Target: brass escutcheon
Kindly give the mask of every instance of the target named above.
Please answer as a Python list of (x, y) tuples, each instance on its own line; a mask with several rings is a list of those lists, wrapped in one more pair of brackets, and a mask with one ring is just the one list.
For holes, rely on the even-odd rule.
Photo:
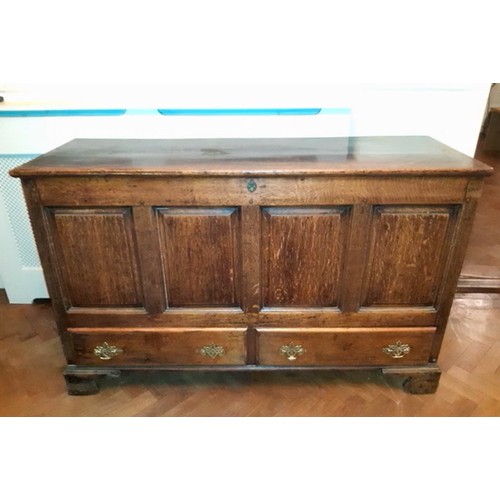
[(402, 344), (401, 341), (398, 341), (394, 344), (390, 344), (382, 348), (382, 351), (387, 355), (395, 359), (403, 357), (411, 351), (411, 347), (407, 344)]
[(116, 346), (110, 345), (106, 342), (103, 342), (103, 344), (96, 346), (93, 351), (96, 356), (103, 360), (108, 360), (122, 353), (124, 351)]
[(302, 355), (305, 351), (303, 347), (301, 345), (291, 342), (287, 345), (284, 345), (280, 347), (280, 353), (287, 357), (288, 360), (292, 361), (297, 359), (297, 356)]
[(210, 359), (214, 359), (218, 357), (222, 357), (225, 353), (224, 347), (213, 344), (203, 346), (199, 351), (202, 356), (206, 356), (212, 358)]
[(249, 180), (247, 183), (247, 190), (251, 193), (252, 193), (257, 189), (257, 185), (255, 181), (253, 180)]

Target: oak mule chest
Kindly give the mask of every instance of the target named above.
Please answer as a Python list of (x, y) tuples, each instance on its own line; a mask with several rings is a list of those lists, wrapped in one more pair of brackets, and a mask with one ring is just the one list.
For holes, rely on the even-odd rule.
[(436, 364), (484, 177), (490, 168), (428, 137), (154, 140), (76, 139), (10, 172), (21, 179), (67, 363), (65, 374), (69, 394), (97, 393), (99, 377), (136, 369), (182, 370), (344, 369), (377, 368), (389, 375), (403, 376), (405, 389), (413, 393), (435, 392), (441, 372)]

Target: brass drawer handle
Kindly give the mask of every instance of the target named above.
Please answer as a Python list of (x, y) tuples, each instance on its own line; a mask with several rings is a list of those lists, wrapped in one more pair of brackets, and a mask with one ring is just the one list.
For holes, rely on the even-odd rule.
[(216, 345), (212, 343), (213, 344), (207, 345), (202, 347), (199, 351), (202, 356), (206, 356), (212, 358), (210, 359), (214, 359), (218, 357), (222, 357), (225, 353), (224, 347)]
[(280, 347), (280, 353), (285, 356), (286, 356), (288, 360), (292, 361), (297, 359), (297, 356), (304, 354), (305, 350), (300, 344), (296, 344), (292, 342), (291, 341), (288, 345), (284, 345)]
[(106, 342), (103, 342), (103, 344), (96, 346), (93, 351), (96, 356), (103, 360), (109, 360), (118, 355), (124, 351), (116, 346), (110, 345)]
[(398, 358), (402, 358), (411, 351), (411, 347), (407, 344), (402, 344), (401, 341), (398, 341), (394, 344), (390, 344), (382, 348), (382, 351), (387, 355), (391, 357), (396, 359)]

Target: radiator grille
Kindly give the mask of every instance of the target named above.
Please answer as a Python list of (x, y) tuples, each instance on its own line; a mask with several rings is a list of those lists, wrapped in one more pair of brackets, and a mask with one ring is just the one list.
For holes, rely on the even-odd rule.
[(8, 173), (9, 170), (26, 162), (38, 156), (22, 154), (18, 155), (0, 155), (0, 195), (3, 199), (7, 210), (8, 222), (13, 232), (20, 259), (23, 267), (40, 267), (40, 263), (23, 194), (20, 180), (10, 177)]

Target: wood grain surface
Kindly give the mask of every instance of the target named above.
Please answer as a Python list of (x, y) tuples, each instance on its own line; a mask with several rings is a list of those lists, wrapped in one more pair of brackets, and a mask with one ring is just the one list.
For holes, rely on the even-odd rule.
[[(314, 329), (310, 328), (294, 329), (264, 329), (258, 328), (258, 364), (296, 366), (320, 366), (325, 365), (352, 366), (359, 365), (363, 366), (392, 364), (401, 365), (427, 364), (435, 328), (407, 329), (400, 328), (388, 329), (373, 328), (367, 329)], [(409, 352), (398, 359), (383, 353), (383, 348), (398, 342), (409, 346)], [(300, 345), (302, 353), (292, 359), (282, 352), (282, 348), (290, 345), (295, 346)]]
[(395, 137), (309, 138), (283, 139), (76, 139), (58, 148), (47, 155), (43, 155), (14, 170), (15, 176), (52, 175), (113, 175), (148, 174), (165, 176), (210, 175), (277, 175), (281, 174), (308, 175), (372, 175), (375, 170), (381, 175), (407, 174), (423, 171), (428, 175), (488, 175), (490, 168), (429, 137)]
[(349, 221), (349, 210), (344, 208), (326, 207), (324, 208), (265, 208), (262, 213), (262, 258), (261, 267), (263, 302), (264, 307), (283, 306), (333, 307), (338, 305), (340, 276), (343, 265)]
[(241, 236), (239, 210), (232, 208), (158, 208), (157, 212), (161, 251), (167, 291), (167, 300), (169, 307), (210, 306), (241, 306), (240, 293), (241, 289), (240, 276), (240, 244)]
[[(153, 365), (157, 364), (184, 365), (243, 365), (246, 361), (246, 328), (234, 329), (227, 328), (219, 329), (211, 328), (199, 329), (173, 328), (171, 329), (128, 329), (124, 330), (102, 329), (91, 330), (87, 329), (70, 329), (75, 347), (75, 355), (74, 362), (86, 365), (111, 366), (128, 364), (133, 365)], [(123, 351), (108, 360), (101, 359), (94, 353), (94, 349), (105, 342), (118, 348)], [(204, 355), (202, 351), (204, 347), (220, 346), (222, 354), (213, 356)]]
[(445, 207), (401, 207), (376, 207), (372, 218), (371, 235), (371, 246), (368, 254), (367, 277), (365, 295), (362, 306), (387, 305), (398, 305), (429, 306), (434, 305), (443, 267), (443, 260), (447, 254), (451, 236), (448, 229), (453, 208)]
[[(150, 367), (236, 366), (249, 369), (296, 366), (279, 351), (290, 342), (307, 343), (302, 359), (304, 367), (333, 367), (400, 366), (406, 387), (417, 392), (436, 390), (440, 374), (435, 368), (484, 176), (491, 171), (486, 166), (428, 138), (392, 138), (196, 141), (76, 140), (11, 172), (22, 177), (34, 222), (41, 225), (35, 232), (52, 292), (58, 327), (69, 365), (66, 374), (70, 394), (97, 390), (85, 366)], [(108, 340), (117, 343), (119, 355), (110, 363), (93, 352)], [(404, 358), (387, 356), (383, 347), (399, 343), (411, 346)], [(210, 345), (227, 353), (227, 361), (198, 355)], [(422, 369), (404, 374), (404, 365)]]
[(67, 295), (66, 300), (69, 307), (121, 306), (126, 307), (142, 305), (142, 289), (139, 278), (137, 251), (134, 240), (130, 208), (112, 209), (51, 209), (48, 214), (52, 238), (56, 253), (56, 260), (62, 276), (62, 283)]

